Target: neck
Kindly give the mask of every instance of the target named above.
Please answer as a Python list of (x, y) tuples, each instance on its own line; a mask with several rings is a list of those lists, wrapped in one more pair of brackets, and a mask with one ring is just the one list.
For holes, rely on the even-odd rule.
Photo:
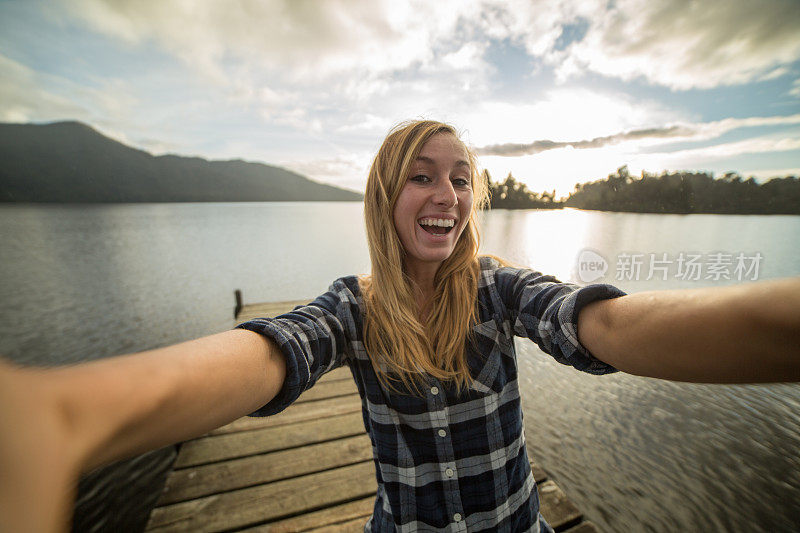
[(429, 304), (434, 294), (434, 279), (439, 267), (441, 263), (432, 262), (434, 263), (426, 263), (410, 265), (406, 265), (406, 271), (413, 284), (415, 294), (415, 298), (418, 306), (420, 319), (424, 321), (427, 317), (429, 310)]
[(433, 262), (429, 263), (406, 264), (405, 269), (408, 276), (420, 291), (424, 294), (433, 294), (435, 276), (441, 263), (439, 262)]

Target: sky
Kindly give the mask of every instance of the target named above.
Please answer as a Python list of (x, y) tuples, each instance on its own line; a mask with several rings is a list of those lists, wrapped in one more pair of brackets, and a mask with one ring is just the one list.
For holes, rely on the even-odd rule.
[(212, 0), (0, 0), (0, 122), (37, 123), (77, 119), (122, 142), (152, 152), (265, 162), (291, 169), (319, 181), (363, 192), (369, 165), (387, 131), (403, 120), (425, 118), (453, 123), (496, 181), (510, 173), (536, 191), (556, 189), (558, 195), (568, 195), (576, 183), (601, 179), (626, 164), (632, 173), (688, 170), (713, 171), (718, 177), (729, 171), (764, 180), (773, 176), (800, 175), (800, 3), (796, 0), (482, 0), (403, 2), (398, 0), (284, 1)]

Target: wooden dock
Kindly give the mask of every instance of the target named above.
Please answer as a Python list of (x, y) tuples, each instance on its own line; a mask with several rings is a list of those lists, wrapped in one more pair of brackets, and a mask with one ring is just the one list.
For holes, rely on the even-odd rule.
[[(342, 368), (329, 373), (285, 411), (272, 417), (239, 419), (200, 438), (183, 443), (157, 506), (150, 515), (147, 531), (215, 532), (221, 531), (276, 532), (303, 531), (360, 532), (372, 512), (377, 487), (370, 442), (363, 426), (360, 399), (348, 369)], [(592, 523), (584, 520), (581, 513), (544, 471), (532, 464), (539, 489), (542, 514), (557, 531), (589, 533), (598, 531)], [(236, 320), (241, 322), (257, 316), (274, 316), (305, 302), (280, 302), (243, 306)]]

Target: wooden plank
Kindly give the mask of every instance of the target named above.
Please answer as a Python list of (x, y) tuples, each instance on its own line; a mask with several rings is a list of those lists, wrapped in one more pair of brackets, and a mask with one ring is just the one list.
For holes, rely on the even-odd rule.
[(250, 304), (244, 305), (236, 318), (237, 323), (245, 322), (255, 318), (266, 317), (274, 317), (288, 312), (300, 305), (305, 305), (312, 300), (294, 300), (292, 301), (274, 302)]
[[(160, 492), (178, 453), (177, 446), (168, 446), (96, 469), (81, 477), (78, 483), (75, 503), (73, 508), (71, 532), (92, 532), (141, 531), (145, 525), (152, 510), (156, 506)], [(2, 525), (4, 517), (0, 516), (0, 531), (6, 532)], [(0, 476), (6, 474), (0, 469)]]
[(338, 415), (323, 419), (282, 426), (222, 435), (208, 436), (183, 443), (174, 467), (178, 469), (193, 466), (296, 447), (339, 438), (361, 434), (365, 434), (361, 413), (352, 413), (345, 415)]
[(308, 530), (309, 532), (320, 533), (358, 533), (364, 531), (364, 527), (369, 517), (361, 517), (354, 519), (342, 523), (325, 526)]
[(549, 478), (548, 474), (537, 464), (530, 460), (530, 464), (532, 471), (533, 477), (537, 484), (541, 484), (544, 480), (545, 481)]
[(599, 533), (599, 530), (595, 524), (590, 521), (584, 521), (577, 525), (566, 530), (565, 529), (565, 533)]
[(318, 382), (310, 389), (303, 392), (295, 403), (300, 403), (310, 401), (325, 399), (351, 394), (358, 394), (358, 390), (352, 378), (333, 381), (322, 381)]
[(157, 508), (151, 514), (148, 531), (174, 531), (211, 532), (239, 528), (259, 524), (345, 502), (374, 495), (377, 490), (373, 463), (370, 461), (313, 474), (210, 496)]
[(365, 434), (352, 437), (286, 450), (173, 471), (168, 477), (158, 505), (163, 505), (279, 480), (370, 460), (372, 459), (372, 450), (369, 437)]
[(311, 390), (316, 387), (323, 383), (331, 381), (341, 380), (345, 380), (353, 381), (352, 375), (348, 367), (339, 367), (327, 373), (320, 378)]
[(247, 533), (286, 533), (311, 530), (317, 528), (352, 520), (360, 520), (361, 527), (359, 531), (363, 531), (363, 526), (371, 515), (374, 507), (375, 496), (365, 498), (339, 505), (259, 526), (242, 530)]
[(554, 529), (562, 527), (571, 523), (579, 521), (582, 515), (575, 505), (571, 502), (556, 484), (552, 481), (546, 481), (538, 486), (540, 501), (540, 511), (544, 518)]
[(244, 417), (236, 420), (211, 432), (214, 435), (233, 433), (283, 425), (333, 416), (333, 415), (360, 412), (361, 408), (361, 403), (359, 395), (348, 395), (327, 400), (306, 402), (302, 404), (291, 406), (281, 413), (267, 417)]

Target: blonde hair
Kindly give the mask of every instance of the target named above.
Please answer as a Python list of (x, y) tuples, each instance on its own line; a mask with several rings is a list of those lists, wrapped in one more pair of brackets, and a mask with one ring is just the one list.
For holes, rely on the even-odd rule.
[(426, 374), (441, 380), (454, 382), (458, 391), (471, 383), (465, 348), (471, 326), (477, 319), (477, 289), (480, 270), (477, 257), (480, 239), (476, 213), (488, 203), (488, 185), (478, 172), (475, 154), (464, 145), (469, 159), (473, 196), (473, 207), (466, 226), (455, 246), (453, 253), (441, 264), (434, 278), (434, 293), (426, 323), (421, 324), (413, 284), (403, 266), (405, 252), (393, 222), (394, 207), (410, 171), (424, 144), (436, 134), (449, 134), (460, 141), (456, 128), (444, 123), (426, 120), (403, 122), (391, 131), (378, 150), (369, 172), (364, 202), (366, 226), (372, 271), (371, 275), (360, 279), (360, 285), (366, 308), (364, 330), (365, 346), (380, 381), (389, 390), (397, 391), (395, 384), (402, 382), (406, 389), (419, 393)]

